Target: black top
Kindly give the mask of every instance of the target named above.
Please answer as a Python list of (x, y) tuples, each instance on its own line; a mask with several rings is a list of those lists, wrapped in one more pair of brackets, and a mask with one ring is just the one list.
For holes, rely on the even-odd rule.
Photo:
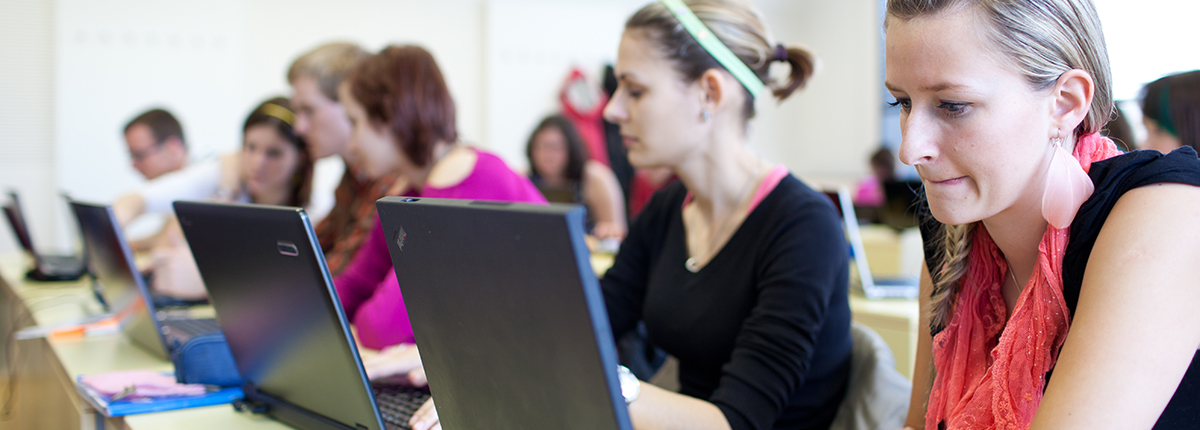
[[(1095, 192), (1080, 208), (1070, 227), (1068, 244), (1063, 261), (1063, 295), (1073, 317), (1077, 304), (1088, 259), (1106, 219), (1121, 196), (1134, 188), (1157, 183), (1179, 183), (1200, 186), (1200, 162), (1194, 149), (1188, 145), (1164, 155), (1156, 151), (1135, 151), (1091, 164), (1089, 175), (1095, 186)], [(1155, 429), (1200, 429), (1200, 368), (1198, 351), (1176, 392), (1159, 419)], [(937, 242), (941, 224), (930, 215), (927, 206), (922, 209), (921, 232), (924, 238), (926, 262), (929, 268), (940, 267)]]
[(724, 247), (696, 274), (684, 268), (688, 254), (681, 210), (687, 190), (678, 182), (657, 193), (632, 225), (611, 269), (604, 275), (602, 286), (614, 334), (618, 339), (644, 320), (651, 341), (679, 359), (681, 393), (711, 402), (721, 410), (734, 430), (828, 428), (846, 391), (851, 346), (848, 298), (848, 247), (840, 221), (829, 199), (789, 175), (752, 211)]

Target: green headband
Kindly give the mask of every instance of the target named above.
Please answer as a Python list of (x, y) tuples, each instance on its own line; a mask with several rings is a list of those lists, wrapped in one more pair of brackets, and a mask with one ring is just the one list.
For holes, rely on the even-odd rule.
[(764, 84), (750, 68), (742, 61), (717, 37), (709, 29), (681, 0), (661, 0), (662, 4), (673, 13), (676, 18), (701, 46), (741, 83), (750, 93), (756, 99), (765, 88)]

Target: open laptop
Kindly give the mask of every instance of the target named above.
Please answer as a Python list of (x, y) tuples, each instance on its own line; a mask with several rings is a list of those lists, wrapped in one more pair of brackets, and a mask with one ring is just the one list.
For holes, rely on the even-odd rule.
[(28, 225), (21, 206), (19, 197), (15, 191), (8, 191), (9, 201), (3, 205), (3, 211), (17, 240), (26, 253), (33, 258), (34, 266), (27, 275), (30, 279), (48, 281), (76, 280), (86, 273), (86, 267), (82, 257), (74, 255), (52, 255), (40, 253), (36, 250)]
[(376, 202), (393, 262), (443, 429), (530, 429), (627, 430), (632, 428), (617, 376), (617, 356), (599, 284), (591, 266), (584, 238), (585, 209), (577, 205), (540, 205), (478, 201), (388, 197)]
[(100, 293), (109, 311), (119, 317), (121, 330), (133, 343), (160, 357), (170, 359), (170, 352), (193, 337), (220, 330), (213, 318), (190, 319), (187, 313), (161, 310), (156, 305), (144, 279), (135, 266), (133, 255), (110, 206), (73, 201), (70, 205), (78, 221), (85, 245), (85, 252), (90, 271), (99, 285)]
[(235, 362), (245, 382), (246, 401), (280, 421), (300, 429), (405, 429), (410, 416), (430, 397), (426, 391), (395, 385), (370, 386), (321, 250), (309, 220), (303, 209), (271, 206), (175, 202), (175, 210), (206, 285)]
[(871, 271), (864, 248), (858, 221), (849, 191), (843, 187), (833, 191), (824, 191), (825, 195), (830, 198), (842, 219), (846, 232), (852, 258), (860, 281), (864, 296), (871, 299), (894, 298), (916, 298), (919, 293), (919, 280), (915, 278), (902, 277), (894, 278), (886, 278), (874, 276)]

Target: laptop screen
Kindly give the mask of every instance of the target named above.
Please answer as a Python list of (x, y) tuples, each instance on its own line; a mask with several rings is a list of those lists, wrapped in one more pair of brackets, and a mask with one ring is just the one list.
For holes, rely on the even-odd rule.
[(72, 201), (71, 206), (77, 218), (85, 244), (86, 257), (92, 273), (100, 285), (101, 293), (110, 311), (120, 318), (122, 331), (138, 344), (163, 357), (168, 357), (156, 320), (152, 316), (154, 309), (147, 302), (148, 291), (134, 263), (133, 256), (113, 215), (110, 207)]
[(23, 249), (27, 252), (33, 254), (36, 258), (36, 252), (26, 223), (24, 219), (19, 199), (15, 192), (9, 192), (10, 202), (3, 207), (5, 214), (14, 233)]
[(584, 239), (584, 209), (576, 205), (538, 205), (497, 202), (389, 197), (376, 202), (390, 253), (442, 424), (447, 428), (474, 429), (539, 429), (612, 430), (630, 428), (626, 408), (616, 380), (616, 353), (604, 303)]
[(349, 325), (339, 304), (319, 246), (304, 211), (294, 208), (176, 202), (175, 209), (217, 314), (217, 320), (226, 337), (240, 374), (258, 391), (354, 428), (358, 425), (372, 429), (380, 428), (381, 423), (356, 350), (349, 338)]

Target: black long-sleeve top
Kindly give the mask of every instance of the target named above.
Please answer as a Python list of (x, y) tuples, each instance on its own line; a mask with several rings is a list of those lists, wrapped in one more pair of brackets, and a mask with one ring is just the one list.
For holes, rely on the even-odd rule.
[(611, 269), (603, 276), (602, 285), (613, 333), (618, 339), (644, 320), (651, 341), (679, 359), (681, 393), (714, 403), (724, 414), (733, 430), (828, 428), (845, 393), (851, 348), (848, 290), (848, 247), (839, 217), (828, 198), (788, 175), (753, 209), (733, 236), (711, 261), (697, 273), (688, 272), (684, 264), (688, 256), (682, 210), (687, 190), (679, 183), (658, 192), (632, 225)]

